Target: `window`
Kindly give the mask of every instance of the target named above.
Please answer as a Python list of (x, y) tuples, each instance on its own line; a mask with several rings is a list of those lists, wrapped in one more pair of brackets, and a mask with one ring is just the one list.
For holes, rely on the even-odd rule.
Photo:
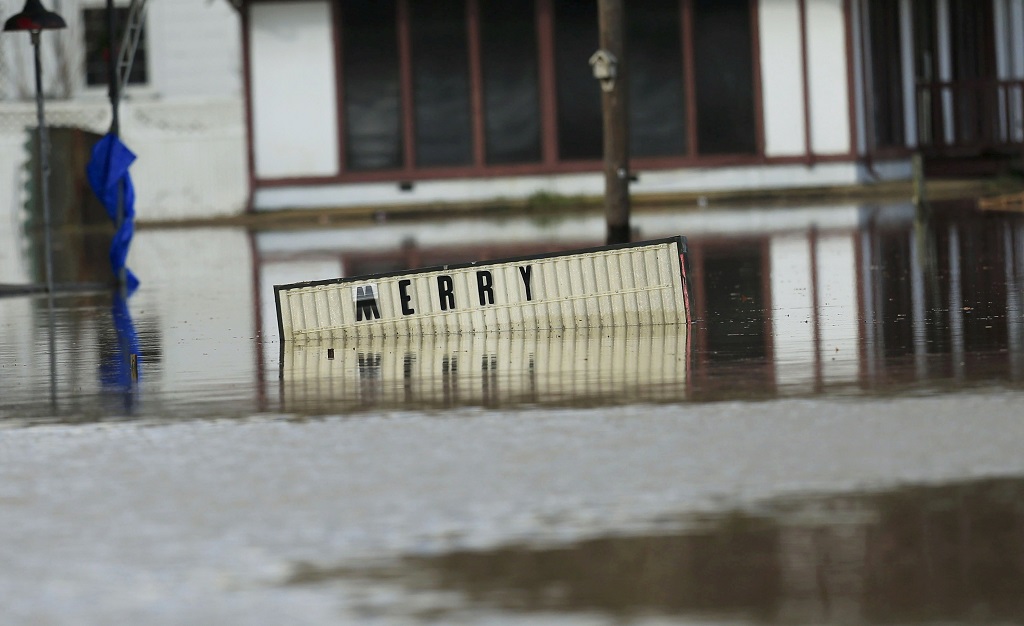
[(557, 112), (559, 157), (563, 160), (601, 160), (603, 153), (602, 112), (600, 85), (593, 77), (588, 61), (593, 52), (598, 49), (599, 39), (597, 3), (593, 0), (558, 0), (554, 5), (555, 21), (554, 41), (555, 55), (555, 69), (557, 80)]
[(693, 0), (693, 38), (698, 144), (699, 154), (753, 154), (757, 151), (754, 100), (753, 60), (750, 4), (749, 0)]
[[(120, 46), (123, 39), (128, 17), (128, 8), (114, 8), (116, 33), (113, 47), (108, 36), (106, 8), (88, 8), (83, 10), (83, 19), (86, 55), (85, 64), (87, 86), (104, 86), (108, 84), (108, 65), (112, 50)], [(127, 80), (127, 85), (139, 85), (148, 83), (146, 32), (143, 24), (139, 37), (138, 44)]]
[[(341, 0), (336, 4), (340, 35), (340, 86), (345, 174), (402, 170), (403, 175), (452, 168), (477, 170), (534, 164), (554, 170), (591, 167), (603, 157), (601, 90), (587, 62), (599, 45), (597, 2), (591, 0)], [(719, 155), (755, 155), (758, 149), (753, 12), (756, 0), (630, 0), (626, 16), (631, 155), (638, 158), (680, 159)]]
[(871, 91), (874, 100), (872, 104), (872, 121), (874, 132), (873, 142), (876, 147), (902, 146), (905, 142), (903, 103), (903, 76), (900, 45), (901, 31), (899, 4), (882, 0), (870, 0), (868, 5), (871, 65), (870, 69)]
[(403, 161), (402, 109), (395, 3), (363, 0), (346, 3), (342, 11), (342, 43), (346, 153), (346, 163), (349, 170), (360, 171), (400, 168)]
[(533, 0), (480, 0), (481, 58), (483, 77), (486, 153), (487, 164), (538, 162), (541, 158), (541, 127), (539, 103), (537, 44)]
[[(82, 21), (85, 33), (85, 84), (91, 87), (108, 84), (107, 78), (112, 47), (106, 24), (106, 8), (88, 8), (82, 10)], [(128, 85), (144, 85), (148, 80), (145, 55), (145, 25), (143, 24), (138, 39), (138, 44), (128, 77)], [(117, 45), (121, 46), (124, 39), (125, 26), (128, 21), (128, 8), (114, 8), (114, 19), (116, 31), (115, 38)]]
[(687, 152), (686, 135), (686, 106), (684, 96), (680, 6), (678, 0), (630, 0), (626, 17), (627, 40), (629, 59), (629, 80), (630, 152), (633, 157), (648, 157), (682, 155)]
[(416, 159), (417, 166), (450, 166), (471, 164), (473, 158), (467, 37), (465, 19), (465, 8), (463, 0), (432, 0), (428, 2), (411, 2), (411, 30)]

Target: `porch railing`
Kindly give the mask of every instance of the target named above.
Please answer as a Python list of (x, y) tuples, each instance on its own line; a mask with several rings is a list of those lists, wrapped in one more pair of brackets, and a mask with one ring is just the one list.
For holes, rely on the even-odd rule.
[(917, 132), (918, 143), (924, 150), (939, 154), (962, 155), (1015, 152), (1024, 147), (1024, 80), (980, 79), (918, 83), (916, 92)]

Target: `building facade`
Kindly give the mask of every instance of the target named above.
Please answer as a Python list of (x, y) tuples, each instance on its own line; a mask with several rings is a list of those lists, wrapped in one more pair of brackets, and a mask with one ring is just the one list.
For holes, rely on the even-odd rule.
[[(180, 219), (241, 213), (248, 205), (248, 180), (245, 167), (245, 139), (240, 21), (237, 9), (225, 1), (187, 0), (132, 2), (121, 0), (115, 3), (118, 22), (123, 29), (131, 5), (145, 5), (140, 39), (120, 107), (121, 135), (139, 158), (132, 167), (140, 219)], [(41, 50), (47, 122), (51, 127), (73, 128), (103, 135), (111, 124), (111, 109), (107, 94), (107, 62), (110, 46), (106, 30), (106, 13), (104, 0), (47, 0), (46, 7), (63, 15), (68, 28), (42, 33)], [(0, 210), (16, 212), (28, 202), (26, 184), (31, 166), (31, 138), (36, 127), (32, 51), (27, 33), (3, 33), (0, 37), (0, 182)], [(0, 19), (5, 19), (22, 9), (22, 0), (0, 0)], [(54, 178), (66, 174), (54, 168)]]
[[(251, 178), (254, 208), (450, 202), (526, 197), (534, 193), (601, 194), (601, 91), (586, 61), (599, 46), (596, 0), (446, 0), (428, 3), (409, 0), (249, 0), (243, 4)], [(843, 185), (910, 176), (910, 153), (920, 149), (929, 157), (972, 156), (1021, 146), (1023, 56), (1022, 0), (639, 0), (626, 5), (630, 141), (635, 195), (686, 191)]]

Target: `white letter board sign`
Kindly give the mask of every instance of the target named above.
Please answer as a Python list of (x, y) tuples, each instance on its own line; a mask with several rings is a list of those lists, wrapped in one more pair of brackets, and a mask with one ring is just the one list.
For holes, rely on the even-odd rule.
[(363, 337), (376, 337), (682, 324), (688, 321), (689, 297), (686, 273), (686, 242), (680, 237), (532, 256), (462, 264), (391, 273), (274, 286), (281, 341), (295, 341)]

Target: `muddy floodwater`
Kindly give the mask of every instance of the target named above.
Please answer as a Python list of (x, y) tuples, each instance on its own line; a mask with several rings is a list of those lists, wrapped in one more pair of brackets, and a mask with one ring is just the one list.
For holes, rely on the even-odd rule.
[(232, 228), (141, 229), (128, 262), (143, 286), (126, 300), (103, 288), (105, 253), (94, 251), (93, 234), (57, 233), (57, 298), (16, 287), (43, 282), (40, 241), (0, 223), (0, 621), (2, 624), (789, 624), (1024, 623), (1024, 214), (978, 212), (966, 201), (917, 210), (907, 203), (651, 211), (634, 216), (635, 240), (681, 235), (688, 239), (694, 322), (688, 326), (282, 343), (278, 336), (273, 285), (599, 245), (605, 232), (601, 216), (469, 218), (421, 221), (383, 217), (374, 224), (267, 231)]

